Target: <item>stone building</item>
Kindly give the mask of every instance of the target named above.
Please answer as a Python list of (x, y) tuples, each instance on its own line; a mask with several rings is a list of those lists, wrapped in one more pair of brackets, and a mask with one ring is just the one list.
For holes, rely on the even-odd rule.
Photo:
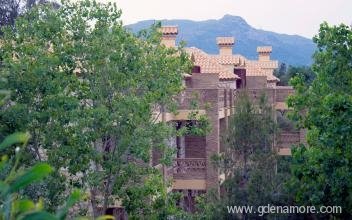
[[(160, 167), (163, 171), (164, 175), (172, 179), (172, 190), (183, 192), (185, 196), (182, 205), (191, 211), (194, 204), (194, 197), (211, 189), (220, 192), (220, 186), (223, 176), (211, 163), (212, 155), (222, 153), (220, 144), (221, 132), (225, 130), (228, 125), (228, 118), (234, 111), (234, 102), (237, 92), (242, 89), (246, 89), (252, 99), (256, 99), (264, 92), (277, 114), (277, 120), (282, 119), (282, 113), (288, 110), (285, 100), (289, 94), (294, 92), (293, 88), (288, 86), (278, 86), (279, 79), (274, 76), (274, 71), (278, 66), (278, 61), (269, 58), (272, 51), (272, 46), (262, 46), (257, 48), (258, 60), (250, 60), (241, 55), (234, 53), (235, 38), (231, 37), (219, 37), (215, 40), (219, 48), (219, 54), (207, 54), (199, 48), (184, 48), (194, 62), (194, 67), (191, 74), (185, 74), (184, 81), (186, 88), (179, 98), (179, 107), (177, 115), (165, 112), (161, 116), (160, 120), (176, 122), (178, 126), (184, 125), (189, 119), (188, 115), (192, 110), (188, 107), (192, 94), (196, 93), (199, 104), (198, 114), (205, 114), (211, 123), (212, 130), (205, 136), (189, 136), (177, 137), (169, 143), (177, 149), (177, 155), (174, 159), (174, 165), (170, 167), (162, 167), (158, 162), (158, 152), (153, 152), (153, 166)], [(290, 148), (292, 144), (297, 144), (304, 141), (304, 133), (298, 130), (284, 128), (276, 135), (275, 148), (279, 155), (290, 155)], [(162, 43), (168, 47), (176, 47), (177, 26), (165, 26), (161, 28), (162, 34)]]

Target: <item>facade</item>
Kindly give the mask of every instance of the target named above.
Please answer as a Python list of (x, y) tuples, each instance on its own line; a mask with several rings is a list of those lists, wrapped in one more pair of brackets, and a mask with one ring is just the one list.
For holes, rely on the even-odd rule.
[[(177, 127), (183, 127), (189, 120), (189, 115), (192, 111), (189, 104), (196, 93), (199, 105), (198, 114), (205, 114), (210, 121), (212, 129), (206, 136), (191, 136), (177, 137), (170, 141), (170, 146), (177, 148), (177, 156), (172, 167), (163, 167), (158, 163), (159, 153), (153, 152), (152, 165), (158, 167), (163, 170), (164, 175), (172, 180), (172, 190), (183, 192), (185, 196), (180, 205), (192, 211), (194, 204), (194, 197), (209, 190), (220, 192), (220, 184), (224, 177), (211, 163), (212, 155), (221, 153), (222, 147), (220, 143), (221, 133), (228, 127), (228, 118), (234, 111), (234, 102), (238, 91), (245, 88), (254, 100), (264, 92), (268, 98), (269, 103), (276, 109), (277, 120), (281, 120), (284, 112), (289, 110), (284, 102), (288, 95), (294, 92), (292, 87), (276, 85), (280, 80), (273, 75), (274, 71), (278, 66), (278, 61), (271, 60), (270, 55), (273, 49), (269, 46), (257, 47), (258, 60), (250, 60), (238, 54), (233, 54), (233, 48), (236, 40), (232, 37), (219, 37), (215, 40), (219, 48), (219, 54), (208, 54), (201, 50), (193, 47), (185, 49), (195, 63), (191, 74), (185, 74), (184, 79), (186, 88), (179, 98), (179, 114), (175, 115), (166, 112), (162, 113), (160, 120), (176, 122)], [(304, 141), (304, 132), (292, 128), (288, 129), (284, 127), (276, 136), (275, 147), (280, 155), (290, 155), (290, 148), (292, 144), (297, 144)], [(161, 28), (163, 38), (162, 43), (168, 47), (175, 47), (178, 30), (177, 26), (165, 26)]]

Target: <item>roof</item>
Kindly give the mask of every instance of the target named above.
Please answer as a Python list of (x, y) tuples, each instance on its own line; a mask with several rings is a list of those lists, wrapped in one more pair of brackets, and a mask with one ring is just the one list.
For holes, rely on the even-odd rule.
[(265, 76), (267, 77), (267, 81), (280, 81), (279, 79), (272, 74), (262, 70), (262, 69), (255, 66), (254, 66), (248, 65), (250, 66), (246, 66), (246, 75), (249, 76)]
[(239, 55), (208, 55), (218, 63), (222, 65), (231, 65), (229, 64), (235, 65), (239, 65), (244, 64), (246, 59), (243, 56)]
[(254, 66), (247, 66), (245, 67), (246, 71), (246, 75), (249, 76), (267, 76), (265, 72), (261, 70), (261, 69)]
[(260, 68), (269, 69), (274, 69), (278, 68), (278, 61), (274, 60), (266, 61), (258, 61), (248, 60), (246, 64), (249, 66), (255, 66)]
[(275, 76), (271, 74), (267, 76), (267, 80), (270, 81), (275, 81), (279, 82), (281, 80)]
[(270, 72), (269, 72), (265, 70), (277, 68), (278, 66), (278, 62), (276, 61), (256, 61), (248, 60), (244, 57), (240, 55), (208, 55), (212, 60), (221, 65), (244, 65), (246, 70), (246, 75), (251, 76), (266, 76), (268, 81), (281, 81), (276, 77)]
[(234, 37), (217, 37), (216, 40), (218, 45), (233, 45), (235, 41)]
[(232, 72), (223, 67), (219, 64), (207, 54), (203, 51), (197, 48), (193, 47), (189, 48), (185, 48), (186, 52), (192, 56), (194, 60), (194, 64), (201, 67), (201, 73), (209, 73), (218, 74), (220, 79), (224, 80), (228, 80), (239, 79), (239, 77)]
[(270, 46), (261, 46), (257, 47), (257, 52), (260, 53), (271, 53), (272, 51), (272, 47)]
[(162, 26), (161, 29), (162, 34), (165, 35), (177, 35), (178, 33), (178, 27), (176, 26)]

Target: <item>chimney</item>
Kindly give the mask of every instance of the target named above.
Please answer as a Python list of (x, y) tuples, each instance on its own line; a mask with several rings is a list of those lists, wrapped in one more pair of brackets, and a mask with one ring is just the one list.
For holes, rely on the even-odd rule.
[(257, 47), (258, 56), (258, 60), (261, 61), (270, 61), (270, 55), (272, 51), (272, 47), (270, 46), (259, 46), (261, 47)]
[(234, 45), (235, 41), (234, 37), (217, 37), (216, 40), (217, 40), (217, 44), (219, 48), (219, 54), (222, 55), (232, 55), (232, 49)]
[(178, 27), (176, 26), (162, 26), (161, 29), (162, 35), (162, 39), (161, 43), (167, 47), (175, 47), (176, 45), (176, 37), (178, 33)]

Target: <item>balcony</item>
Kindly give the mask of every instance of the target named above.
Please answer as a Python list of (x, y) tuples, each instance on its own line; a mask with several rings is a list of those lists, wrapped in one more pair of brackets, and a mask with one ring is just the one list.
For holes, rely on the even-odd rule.
[(204, 158), (176, 158), (178, 159), (174, 159), (174, 163), (172, 168), (173, 178), (176, 179), (205, 179), (206, 175), (206, 159)]
[(274, 95), (274, 89), (270, 88), (264, 88), (256, 89), (253, 88), (249, 89), (240, 89), (235, 91), (235, 101), (241, 91), (243, 91), (247, 92), (247, 94), (250, 100), (254, 101), (254, 103), (258, 103), (260, 99), (264, 94), (266, 98), (268, 102), (268, 103), (273, 104), (275, 100)]
[(279, 135), (277, 141), (277, 146), (281, 147), (282, 148), (289, 148), (293, 145), (301, 143), (300, 142), (300, 132), (285, 132), (280, 134)]
[(203, 109), (205, 108), (206, 100), (205, 102), (206, 96), (206, 89), (187, 89), (183, 91), (182, 91), (178, 97), (176, 97), (176, 100), (178, 104), (178, 109), (181, 110), (196, 110), (193, 108), (198, 107), (199, 109)]
[(277, 138), (277, 146), (279, 151), (279, 155), (291, 155), (291, 149), (292, 145), (296, 145), (300, 143), (300, 132), (283, 132), (285, 133), (280, 133)]

